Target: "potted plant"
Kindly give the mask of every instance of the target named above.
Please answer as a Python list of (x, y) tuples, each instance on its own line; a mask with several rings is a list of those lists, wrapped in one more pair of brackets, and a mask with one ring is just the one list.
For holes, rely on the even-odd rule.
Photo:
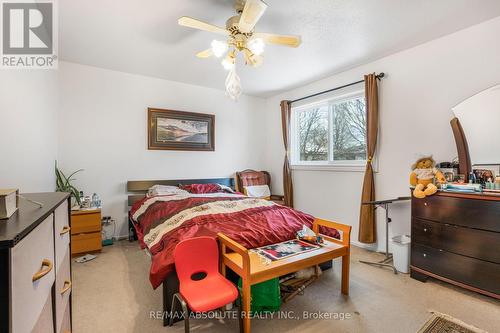
[(77, 205), (80, 206), (81, 204), (80, 192), (75, 186), (70, 183), (75, 180), (73, 177), (74, 175), (83, 170), (83, 169), (76, 170), (67, 177), (58, 167), (56, 160), (55, 164), (56, 186), (56, 192), (67, 192), (71, 194), (71, 196), (75, 201), (73, 205)]

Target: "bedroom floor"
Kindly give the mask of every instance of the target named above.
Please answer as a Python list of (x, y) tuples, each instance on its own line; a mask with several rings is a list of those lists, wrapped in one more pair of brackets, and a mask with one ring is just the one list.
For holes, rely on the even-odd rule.
[[(402, 274), (394, 275), (391, 271), (360, 264), (357, 260), (364, 259), (372, 260), (381, 258), (380, 254), (353, 247), (351, 259), (351, 285), (349, 298), (340, 295), (340, 261), (334, 261), (334, 269), (325, 272), (317, 282), (307, 288), (304, 296), (298, 296), (282, 307), (282, 311), (293, 311), (293, 315), (301, 318), (303, 311), (349, 314), (350, 319), (318, 319), (314, 320), (252, 319), (252, 332), (384, 332), (415, 333), (430, 316), (429, 309), (451, 315), (469, 324), (493, 333), (500, 327), (500, 302), (491, 298), (472, 293), (435, 280), (430, 280), (424, 284)], [(162, 310), (161, 289), (153, 290), (148, 280), (149, 258), (139, 247), (136, 242), (120, 241), (109, 247), (105, 247), (97, 259), (83, 264), (73, 263), (73, 333), (102, 332), (184, 332), (183, 323), (178, 323), (171, 327), (163, 327), (161, 319), (152, 318), (151, 313)], [(237, 320), (224, 320), (191, 320), (191, 332), (238, 332)]]

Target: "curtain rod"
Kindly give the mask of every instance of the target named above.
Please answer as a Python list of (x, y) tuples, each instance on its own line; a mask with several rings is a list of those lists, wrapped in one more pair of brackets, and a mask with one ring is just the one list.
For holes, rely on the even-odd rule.
[[(359, 81), (350, 83), (342, 86), (337, 87), (327, 90), (323, 91), (310, 95), (296, 99), (291, 101), (290, 104), (293, 103), (306, 99), (314, 97), (330, 92), (338, 90), (351, 86), (364, 82), (364, 79)], [(381, 79), (386, 75), (382, 72), (376, 75), (377, 80), (378, 79)]]

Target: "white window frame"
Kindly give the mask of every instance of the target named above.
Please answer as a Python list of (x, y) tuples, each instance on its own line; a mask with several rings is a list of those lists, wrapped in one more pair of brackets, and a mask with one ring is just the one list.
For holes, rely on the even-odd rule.
[[(365, 172), (367, 160), (347, 160), (341, 161), (337, 160), (321, 161), (300, 161), (299, 158), (300, 155), (299, 150), (298, 125), (297, 114), (310, 109), (315, 106), (337, 104), (358, 97), (365, 97), (364, 90), (358, 90), (356, 91), (306, 104), (292, 108), (291, 115), (291, 126), (290, 131), (291, 135), (290, 142), (290, 161), (292, 170), (326, 171), (340, 171)], [(331, 157), (331, 153), (333, 149), (333, 142), (329, 137), (329, 147), (328, 156)], [(378, 169), (378, 163), (376, 157), (372, 162), (372, 166), (376, 172)], [(328, 120), (328, 126), (331, 126), (331, 119)], [(329, 111), (329, 118), (333, 116)], [(330, 136), (330, 127), (328, 133)]]

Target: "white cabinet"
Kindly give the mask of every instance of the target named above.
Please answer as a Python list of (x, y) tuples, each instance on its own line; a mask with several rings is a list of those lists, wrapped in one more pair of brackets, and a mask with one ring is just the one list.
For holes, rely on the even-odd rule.
[(38, 193), (23, 195), (33, 200), (43, 203), (43, 207), (39, 208), (31, 203), (21, 201), (19, 209), (9, 220), (0, 222), (0, 233), (0, 332), (21, 333), (39, 332), (48, 333), (71, 332), (71, 269), (68, 194), (64, 193)]

